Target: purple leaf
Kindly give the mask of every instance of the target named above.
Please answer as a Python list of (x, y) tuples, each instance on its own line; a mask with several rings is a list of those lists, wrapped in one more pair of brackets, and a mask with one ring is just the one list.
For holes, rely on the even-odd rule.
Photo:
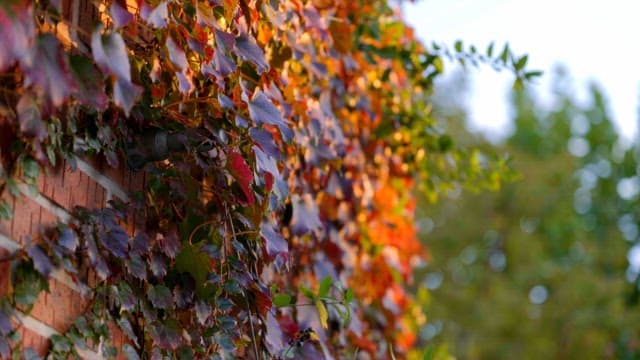
[(20, 131), (26, 136), (31, 137), (37, 140), (42, 141), (47, 137), (47, 132), (44, 124), (42, 120), (40, 110), (32, 94), (25, 92), (20, 98), (18, 102), (16, 110), (17, 110), (18, 116), (20, 123)]
[(163, 235), (159, 234), (158, 239), (159, 250), (172, 259), (175, 258), (181, 247), (180, 239), (179, 239), (177, 234), (175, 230), (171, 230), (166, 234)]
[(85, 236), (85, 240), (87, 245), (87, 250), (89, 257), (90, 263), (100, 278), (104, 280), (110, 275), (110, 271), (107, 265), (102, 256), (99, 252), (97, 245), (96, 245), (92, 227), (85, 226), (82, 231)]
[(260, 171), (264, 171), (269, 173), (275, 178), (279, 178), (280, 174), (277, 165), (276, 160), (272, 157), (267, 156), (259, 147), (253, 146), (253, 150), (256, 156), (257, 167)]
[(229, 97), (222, 93), (218, 93), (218, 102), (221, 108), (225, 110), (235, 110), (235, 105), (231, 99)]
[(268, 348), (271, 354), (278, 354), (282, 352), (284, 348), (284, 344), (283, 333), (280, 325), (275, 317), (269, 311), (267, 314), (267, 319), (266, 323), (267, 333), (265, 340)]
[(11, 332), (12, 328), (10, 319), (3, 310), (0, 310), (0, 335), (5, 336), (7, 335)]
[(143, 255), (149, 252), (151, 245), (149, 237), (145, 232), (137, 232), (134, 237), (133, 242), (131, 248), (131, 253), (137, 255)]
[(46, 253), (39, 244), (31, 244), (27, 249), (27, 253), (32, 260), (33, 260), (34, 268), (39, 272), (46, 277), (48, 277), (52, 270), (53, 266), (51, 261)]
[(131, 109), (140, 95), (142, 94), (142, 88), (139, 86), (127, 81), (116, 79), (114, 86), (114, 101), (116, 105), (123, 109), (128, 116)]
[(55, 106), (61, 105), (71, 93), (73, 87), (69, 73), (69, 67), (67, 55), (62, 49), (58, 40), (51, 34), (43, 34), (37, 38), (33, 51), (34, 62), (31, 66), (25, 67), (25, 85), (36, 84), (40, 90), (51, 102)]
[(63, 227), (58, 238), (58, 244), (71, 252), (75, 251), (78, 245), (78, 238), (74, 230), (69, 227)]
[(253, 141), (260, 146), (261, 149), (268, 155), (276, 159), (280, 158), (281, 154), (270, 133), (264, 130), (254, 127), (249, 130), (249, 134)]
[(133, 19), (133, 15), (130, 13), (116, 2), (112, 2), (110, 9), (111, 17), (112, 17), (115, 28), (120, 28), (125, 26), (129, 24)]
[(274, 230), (273, 226), (266, 222), (262, 222), (260, 229), (260, 234), (265, 241), (267, 252), (270, 257), (275, 257), (279, 255), (286, 257), (288, 254), (288, 245), (284, 238)]
[(231, 59), (227, 57), (225, 53), (218, 48), (214, 53), (213, 61), (214, 69), (219, 72), (222, 76), (226, 76), (232, 73), (236, 70), (236, 65)]
[(108, 104), (108, 98), (104, 91), (104, 83), (101, 75), (89, 59), (83, 56), (70, 56), (69, 62), (70, 66), (70, 74), (74, 77), (76, 85), (76, 90), (72, 95), (79, 100), (83, 104), (101, 110), (105, 109)]
[(235, 44), (235, 38), (233, 34), (222, 31), (215, 28), (215, 37), (216, 47), (222, 51), (222, 52), (226, 52), (234, 48)]
[(153, 9), (152, 9), (144, 2), (141, 8), (141, 15), (144, 20), (151, 25), (157, 28), (162, 28), (166, 27), (167, 23), (168, 14), (167, 1), (161, 3)]
[(155, 345), (163, 349), (170, 349), (174, 350), (180, 346), (182, 341), (178, 324), (174, 322), (167, 322), (167, 324), (162, 324), (158, 322), (154, 322), (149, 325), (149, 333)]
[(257, 89), (252, 99), (248, 104), (249, 111), (251, 119), (258, 125), (265, 123), (277, 126), (286, 142), (290, 141), (293, 137), (293, 133), (292, 131), (284, 120), (279, 110), (265, 94)]
[(191, 306), (193, 303), (195, 295), (195, 282), (192, 276), (188, 273), (183, 273), (181, 277), (180, 283), (174, 288), (173, 292), (173, 296), (175, 304), (178, 309), (185, 309)]
[(145, 262), (137, 255), (131, 255), (130, 259), (126, 263), (127, 268), (129, 273), (137, 279), (145, 281), (147, 278), (147, 274)]
[(207, 302), (201, 300), (196, 302), (195, 306), (196, 316), (198, 321), (200, 325), (205, 325), (208, 319), (212, 312), (212, 308), (210, 304)]
[(10, 358), (11, 350), (10, 346), (9, 345), (5, 336), (1, 336), (3, 337), (0, 337), (0, 358), (6, 358), (6, 359)]
[(178, 46), (178, 44), (170, 37), (168, 37), (166, 43), (166, 47), (168, 51), (170, 61), (180, 70), (187, 69), (188, 65), (186, 57), (184, 52), (182, 48)]
[(173, 304), (173, 297), (170, 290), (166, 287), (162, 285), (157, 285), (149, 288), (147, 292), (147, 297), (155, 308), (164, 309), (169, 309)]
[(252, 62), (257, 68), (259, 74), (265, 72), (269, 67), (266, 61), (265, 55), (262, 49), (256, 44), (254, 40), (247, 35), (243, 34), (235, 39), (235, 43), (234, 50), (235, 54), (239, 56), (243, 60)]
[(92, 52), (94, 59), (100, 68), (104, 71), (114, 75), (120, 80), (131, 83), (131, 73), (129, 60), (125, 44), (123, 38), (119, 33), (113, 32), (106, 35), (101, 35), (102, 24), (92, 34), (91, 44)]
[(293, 194), (291, 198), (293, 209), (293, 213), (291, 221), (291, 230), (296, 235), (302, 235), (318, 229), (322, 227), (322, 224), (319, 217), (319, 211), (316, 203), (310, 194), (304, 194), (302, 197), (297, 194)]
[(187, 76), (184, 71), (182, 72), (177, 72), (175, 73), (178, 80), (179, 88), (180, 92), (181, 92), (186, 95), (190, 93), (194, 88), (194, 85), (192, 80), (191, 77)]
[(154, 252), (151, 256), (150, 261), (149, 259), (150, 264), (150, 268), (152, 272), (155, 276), (159, 278), (164, 277), (167, 273), (167, 263), (165, 258), (161, 253)]
[(0, 73), (12, 65), (19, 59), (23, 66), (30, 66), (33, 60), (30, 51), (36, 28), (34, 22), (33, 9), (28, 2), (4, 2), (0, 8)]
[(102, 239), (102, 245), (110, 252), (116, 257), (122, 259), (127, 256), (129, 237), (123, 229), (119, 227), (115, 227), (110, 230)]

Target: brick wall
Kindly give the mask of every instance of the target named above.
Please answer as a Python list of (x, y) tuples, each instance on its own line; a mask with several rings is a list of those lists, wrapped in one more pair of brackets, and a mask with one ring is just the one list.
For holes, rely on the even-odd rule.
[[(127, 194), (142, 190), (144, 183), (144, 173), (132, 173), (122, 169), (114, 169), (100, 162), (90, 163), (79, 159), (77, 168), (74, 172), (66, 162), (56, 169), (41, 175), (38, 181), (38, 192), (32, 193), (26, 186), (20, 185), (22, 196), (15, 198), (5, 194), (13, 208), (13, 219), (6, 221), (0, 221), (0, 257), (4, 257), (24, 246), (26, 236), (37, 239), (42, 230), (60, 222), (67, 223), (74, 220), (70, 212), (76, 205), (92, 209), (106, 207), (109, 199), (116, 198), (127, 200)], [(50, 292), (41, 294), (30, 315), (18, 314), (17, 316), (21, 323), (20, 330), (24, 347), (32, 347), (41, 354), (45, 354), (49, 346), (48, 338), (57, 333), (64, 333), (78, 316), (86, 311), (91, 290), (90, 286), (93, 278), (93, 274), (85, 274), (89, 285), (75, 281), (61, 269), (53, 272), (49, 283)], [(6, 292), (9, 282), (10, 271), (8, 262), (0, 262), (0, 295)], [(99, 353), (85, 352), (82, 357), (100, 359)], [(122, 335), (116, 331), (114, 335), (114, 343), (122, 343)]]

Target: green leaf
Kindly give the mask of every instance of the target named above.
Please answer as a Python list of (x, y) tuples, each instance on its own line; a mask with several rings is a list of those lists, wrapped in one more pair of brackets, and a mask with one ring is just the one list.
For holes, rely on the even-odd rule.
[(318, 293), (318, 297), (325, 297), (328, 293), (331, 287), (333, 279), (329, 276), (325, 276), (322, 280), (320, 284)]
[(515, 70), (518, 71), (524, 68), (527, 62), (529, 56), (525, 55), (521, 57), (514, 65)]
[(22, 165), (24, 173), (24, 176), (30, 179), (35, 179), (39, 176), (40, 168), (38, 164), (34, 159), (30, 158), (27, 158), (23, 160)]
[(344, 300), (345, 304), (348, 304), (352, 302), (354, 298), (354, 293), (353, 288), (349, 288), (345, 291), (344, 296)]
[(273, 296), (273, 304), (277, 306), (278, 307), (282, 307), (287, 306), (291, 304), (292, 298), (290, 295), (286, 294), (278, 293)]
[(302, 287), (301, 285), (300, 290), (304, 296), (311, 300), (315, 300), (316, 296), (310, 289), (303, 286)]
[(487, 53), (487, 57), (491, 58), (493, 55), (494, 45), (493, 41), (492, 43), (490, 43), (487, 49), (486, 55)]
[(458, 52), (462, 52), (463, 48), (463, 42), (461, 40), (457, 40), (454, 45), (455, 50)]
[(1, 199), (3, 200), (0, 200), (0, 219), (3, 220), (9, 220), (12, 218), (13, 214), (13, 210), (11, 206), (5, 199)]

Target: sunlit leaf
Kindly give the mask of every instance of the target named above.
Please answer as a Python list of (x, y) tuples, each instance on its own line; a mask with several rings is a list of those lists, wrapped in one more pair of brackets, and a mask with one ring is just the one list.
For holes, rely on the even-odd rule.
[(255, 200), (252, 189), (250, 187), (253, 182), (253, 172), (244, 159), (237, 151), (231, 151), (227, 156), (227, 167), (240, 186), (245, 198), (245, 202), (248, 206), (252, 206), (254, 204)]
[(318, 314), (320, 322), (323, 328), (327, 329), (328, 327), (328, 313), (327, 309), (325, 305), (322, 300), (317, 300), (315, 303), (316, 309), (318, 310)]
[(242, 59), (250, 62), (257, 66), (258, 73), (262, 73), (269, 69), (263, 50), (247, 35), (245, 34), (240, 36), (235, 39), (235, 45), (234, 49), (236, 54)]
[(120, 28), (128, 25), (133, 19), (133, 15), (127, 11), (127, 9), (122, 7), (117, 2), (113, 2), (110, 7), (110, 11), (111, 17), (113, 20), (115, 28)]
[(248, 105), (251, 119), (257, 124), (259, 125), (264, 123), (277, 126), (286, 141), (290, 141), (293, 137), (293, 133), (292, 131), (284, 120), (279, 110), (265, 94), (262, 91), (258, 90), (254, 94), (253, 98)]

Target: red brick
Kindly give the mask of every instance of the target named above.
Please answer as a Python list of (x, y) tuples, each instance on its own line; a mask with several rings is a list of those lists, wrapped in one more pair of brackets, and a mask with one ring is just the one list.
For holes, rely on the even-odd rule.
[(15, 199), (14, 206), (14, 215), (12, 219), (12, 224), (10, 236), (13, 239), (21, 243), (24, 243), (24, 237), (28, 235), (33, 236), (37, 228), (33, 225), (38, 225), (38, 221), (40, 218), (40, 206), (31, 199), (23, 195)]
[(21, 336), (23, 349), (26, 348), (31, 348), (35, 350), (39, 354), (42, 356), (46, 355), (47, 351), (49, 347), (49, 343), (48, 339), (30, 330), (25, 328), (21, 328), (19, 332)]
[(50, 293), (42, 292), (32, 310), (30, 315), (55, 329), (60, 332), (65, 332), (70, 327), (77, 317), (83, 314), (87, 307), (88, 301), (72, 289), (54, 279), (49, 280)]

